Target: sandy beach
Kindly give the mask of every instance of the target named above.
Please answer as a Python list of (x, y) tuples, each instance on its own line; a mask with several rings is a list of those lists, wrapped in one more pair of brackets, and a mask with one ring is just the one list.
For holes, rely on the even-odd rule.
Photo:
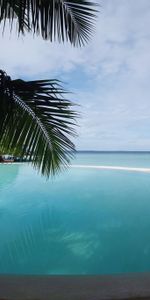
[(113, 166), (97, 165), (71, 165), (72, 168), (79, 168), (92, 169), (107, 170), (118, 170), (123, 171), (138, 172), (150, 173), (150, 168), (146, 168), (132, 167), (117, 166)]

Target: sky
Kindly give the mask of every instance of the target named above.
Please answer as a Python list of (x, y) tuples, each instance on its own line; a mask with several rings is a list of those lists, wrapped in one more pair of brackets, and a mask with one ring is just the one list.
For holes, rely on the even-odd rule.
[(28, 34), (24, 37), (19, 37), (15, 34), (6, 29), (3, 37), (0, 33), (0, 68), (5, 70), (12, 78), (33, 79), (56, 78), (63, 81), (64, 87), (71, 92), (68, 98), (78, 104), (77, 109), (80, 113), (77, 130), (79, 136), (74, 140), (77, 150), (128, 150), (132, 151), (137, 150), (150, 150), (150, 0), (100, 0), (100, 5), (98, 17), (94, 34), (89, 43), (85, 47), (79, 48), (74, 48), (69, 44), (50, 43), (50, 41), (44, 41), (39, 37), (34, 37)]

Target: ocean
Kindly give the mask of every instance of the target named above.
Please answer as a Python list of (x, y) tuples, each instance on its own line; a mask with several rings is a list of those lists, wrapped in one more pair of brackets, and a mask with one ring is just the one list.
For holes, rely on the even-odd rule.
[[(141, 169), (150, 168), (150, 153), (102, 152), (84, 152), (76, 154), (71, 167), (54, 178), (47, 180), (39, 174), (29, 164), (10, 164), (0, 165), (0, 274), (40, 274), (46, 275), (50, 274), (63, 275), (114, 274), (121, 273), (144, 272), (150, 271), (150, 173)], [(121, 169), (101, 168), (95, 166), (122, 167)]]

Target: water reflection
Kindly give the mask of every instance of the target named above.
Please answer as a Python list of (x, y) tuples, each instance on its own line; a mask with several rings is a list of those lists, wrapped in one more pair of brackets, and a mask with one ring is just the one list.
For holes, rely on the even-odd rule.
[[(6, 181), (0, 193), (0, 273), (23, 274), (98, 274), (124, 272), (131, 272), (148, 271), (150, 268), (150, 242), (149, 238), (150, 218), (149, 219), (150, 211), (149, 199), (150, 191), (150, 176), (143, 174), (112, 173), (103, 172), (70, 170), (69, 173), (64, 174), (54, 181), (45, 181), (32, 170), (25, 165), (12, 167), (20, 167), (19, 176), (15, 169), (14, 174), (7, 183), (7, 189), (5, 189)], [(7, 170), (7, 175), (11, 173), (11, 165)]]
[(8, 165), (6, 164), (0, 164), (0, 189), (5, 188), (10, 184), (12, 184), (16, 179), (19, 173), (19, 165), (15, 164), (9, 165), (9, 169), (8, 170)]
[(5, 237), (5, 243), (3, 237), (3, 244), (1, 244), (0, 253), (0, 273), (27, 274), (39, 273), (40, 274), (58, 274), (77, 273), (79, 272), (83, 274), (86, 273), (86, 267), (87, 261), (91, 258), (99, 244), (97, 239), (97, 235), (89, 232), (82, 232), (77, 231), (73, 232), (66, 229), (66, 227), (57, 222), (59, 220), (59, 216), (55, 215), (55, 221), (52, 225), (52, 211), (48, 214), (46, 210), (40, 214), (38, 219), (31, 224), (23, 227), (22, 230), (14, 235)]

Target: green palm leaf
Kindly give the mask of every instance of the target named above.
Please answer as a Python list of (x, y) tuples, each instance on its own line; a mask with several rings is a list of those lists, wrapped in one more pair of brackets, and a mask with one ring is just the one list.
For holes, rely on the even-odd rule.
[(63, 41), (68, 40), (74, 45), (82, 45), (86, 43), (89, 39), (91, 35), (93, 30), (96, 13), (95, 6), (97, 5), (92, 2), (84, 0), (21, 0), (23, 1), (15, 0), (0, 0), (0, 21), (6, 21), (7, 18), (9, 18), (11, 26), (16, 18), (19, 25), (18, 31), (24, 33), (25, 30), (32, 31), (37, 34), (41, 34), (44, 39), (49, 39), (52, 41), (57, 38), (59, 42)]
[(0, 71), (0, 149), (1, 153), (9, 153), (30, 159), (33, 165), (40, 170), (42, 174), (48, 176), (52, 173), (53, 174), (69, 164), (70, 158), (74, 150), (74, 146), (68, 137), (75, 135), (74, 127), (76, 114), (72, 109), (73, 104), (69, 101), (63, 98), (64, 91), (57, 80), (26, 81), (20, 80), (11, 80), (4, 71)]

